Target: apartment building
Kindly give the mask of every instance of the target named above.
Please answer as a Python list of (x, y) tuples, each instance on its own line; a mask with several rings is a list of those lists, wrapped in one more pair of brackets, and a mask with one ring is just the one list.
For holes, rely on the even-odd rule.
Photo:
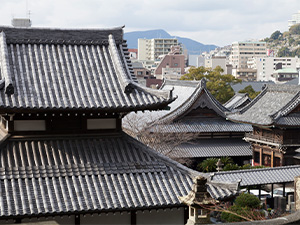
[(266, 56), (267, 51), (266, 48), (266, 42), (236, 42), (232, 43), (232, 50), (230, 59), (233, 66), (233, 68), (248, 68), (247, 66), (247, 62), (249, 58)]
[(292, 19), (290, 20), (288, 20), (288, 27), (290, 28), (292, 26), (300, 23), (300, 9), (298, 12), (293, 14), (292, 17)]
[(160, 55), (167, 55), (171, 50), (171, 46), (175, 46), (179, 45), (178, 40), (175, 38), (167, 38), (169, 39), (163, 38), (155, 38), (151, 39), (138, 39), (138, 59), (141, 60), (149, 60), (154, 61), (158, 60)]
[(256, 70), (252, 69), (253, 68), (248, 68), (247, 62), (249, 58), (258, 57), (265, 57), (267, 53), (266, 44), (266, 42), (257, 42), (248, 41), (244, 42), (236, 42), (232, 43), (232, 50), (230, 58), (230, 62), (232, 65), (233, 69), (232, 74), (238, 78), (245, 80), (256, 80)]
[(255, 57), (248, 59), (247, 67), (253, 69), (257, 70), (257, 81), (268, 81), (270, 80), (275, 81), (276, 77), (272, 76), (276, 71), (278, 69), (295, 69), (296, 71), (297, 66), (297, 62), (298, 58), (296, 57)]
[(171, 50), (168, 54), (163, 57), (157, 66), (154, 73), (156, 77), (156, 78), (161, 79), (165, 78), (166, 79), (178, 79), (186, 72), (184, 71), (185, 65), (185, 56), (181, 53), (180, 46), (173, 46), (172, 45)]

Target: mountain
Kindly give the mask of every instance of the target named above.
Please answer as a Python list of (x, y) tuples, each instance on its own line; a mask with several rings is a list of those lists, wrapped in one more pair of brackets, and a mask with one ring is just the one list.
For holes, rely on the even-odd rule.
[(219, 46), (213, 45), (206, 45), (196, 41), (188, 38), (184, 38), (176, 36), (172, 36), (164, 30), (160, 29), (156, 29), (158, 30), (140, 31), (128, 32), (124, 34), (124, 37), (126, 41), (127, 39), (128, 48), (132, 48), (137, 49), (138, 47), (138, 39), (141, 38), (151, 39), (154, 38), (177, 38), (179, 42), (183, 44), (188, 51), (189, 54), (194, 55), (201, 54), (201, 52), (213, 50)]

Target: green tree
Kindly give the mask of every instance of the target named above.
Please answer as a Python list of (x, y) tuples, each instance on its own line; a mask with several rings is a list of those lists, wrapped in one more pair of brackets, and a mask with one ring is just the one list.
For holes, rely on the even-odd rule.
[(290, 57), (292, 54), (289, 49), (288, 47), (283, 47), (279, 49), (277, 55), (279, 57)]
[(296, 25), (291, 26), (289, 30), (289, 33), (293, 35), (293, 34), (298, 35), (300, 35), (300, 24), (296, 24)]
[(258, 209), (260, 206), (260, 200), (254, 195), (247, 193), (242, 193), (236, 198), (235, 203), (237, 206), (242, 207), (254, 208)]
[(278, 30), (274, 32), (270, 37), (270, 39), (276, 40), (280, 38), (281, 36), (282, 38), (282, 33)]
[(234, 94), (234, 91), (231, 86), (232, 84), (241, 83), (241, 79), (237, 79), (233, 76), (229, 74), (224, 75), (220, 74), (225, 71), (219, 66), (213, 69), (201, 66), (197, 68), (193, 67), (190, 68), (189, 73), (188, 73), (184, 75), (179, 79), (184, 80), (200, 80), (204, 78), (208, 81), (206, 82), (207, 88), (216, 99), (222, 103), (224, 103), (230, 99)]
[(226, 165), (225, 165), (223, 169), (223, 171), (225, 171), (238, 170), (242, 168), (236, 164), (231, 163)]
[(252, 99), (253, 99), (261, 92), (256, 92), (251, 85), (246, 86), (243, 90), (242, 88), (239, 92), (240, 93), (248, 93), (249, 97)]
[(199, 170), (205, 172), (215, 172), (216, 170), (216, 166), (217, 168), (216, 164), (218, 160), (217, 158), (208, 158), (206, 159), (199, 164), (198, 163), (197, 170)]
[(258, 210), (260, 207), (260, 200), (255, 196), (248, 193), (242, 193), (241, 195), (237, 197), (235, 201), (233, 206), (229, 207), (228, 210), (223, 211), (221, 215), (221, 219), (224, 221), (229, 222), (236, 222), (248, 220), (253, 221), (251, 220), (263, 219), (263, 214), (259, 211)]

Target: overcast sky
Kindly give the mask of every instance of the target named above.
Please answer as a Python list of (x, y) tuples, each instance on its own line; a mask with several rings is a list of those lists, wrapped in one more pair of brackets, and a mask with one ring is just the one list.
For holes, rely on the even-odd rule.
[(252, 39), (261, 39), (270, 36), (275, 30), (287, 31), (288, 20), (291, 19), (292, 14), (300, 10), (300, 0), (26, 0), (0, 0), (0, 13), (1, 25), (10, 25), (13, 17), (18, 18), (27, 17), (26, 8), (31, 12), (31, 18), (33, 26), (38, 27), (81, 28), (101, 28), (116, 27), (125, 25), (125, 32), (134, 31), (141, 31), (155, 29), (163, 29), (172, 35), (191, 38), (205, 44), (214, 44), (220, 46), (228, 45), (235, 41), (240, 41)]

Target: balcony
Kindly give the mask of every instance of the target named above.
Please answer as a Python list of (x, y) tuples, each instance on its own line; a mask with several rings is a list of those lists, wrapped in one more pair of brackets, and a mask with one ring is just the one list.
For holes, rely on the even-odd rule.
[(282, 141), (279, 137), (271, 136), (267, 136), (255, 135), (252, 133), (246, 133), (245, 135), (245, 139), (249, 141), (263, 143), (268, 145), (279, 146), (299, 146), (300, 144), (300, 138), (293, 138), (295, 139), (289, 138), (284, 138)]

